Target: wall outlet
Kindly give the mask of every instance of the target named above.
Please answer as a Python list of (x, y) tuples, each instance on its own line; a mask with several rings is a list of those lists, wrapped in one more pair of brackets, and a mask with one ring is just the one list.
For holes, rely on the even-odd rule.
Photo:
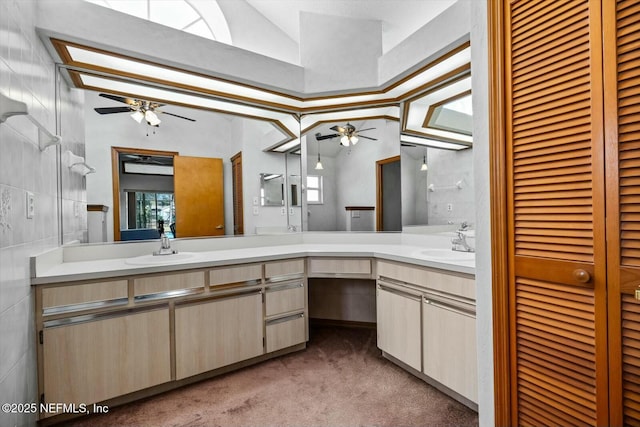
[(256, 206), (254, 206), (253, 209), (253, 215), (255, 216), (259, 215), (259, 208)]
[(31, 219), (34, 217), (35, 213), (35, 197), (33, 193), (31, 192), (27, 192), (26, 195), (26, 217), (27, 219)]
[(283, 207), (281, 209), (281, 214), (282, 216), (286, 215), (286, 209), (287, 208)]
[(257, 196), (256, 196), (254, 197), (253, 198), (253, 206), (258, 206), (259, 202), (259, 200)]
[(450, 203), (448, 203), (447, 206), (447, 210), (448, 212), (452, 212), (453, 208), (453, 205)]

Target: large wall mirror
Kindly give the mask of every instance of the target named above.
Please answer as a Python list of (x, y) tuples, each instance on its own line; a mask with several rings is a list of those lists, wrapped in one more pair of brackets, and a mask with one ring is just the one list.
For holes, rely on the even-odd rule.
[[(468, 222), (473, 219), (472, 122), (469, 42), (461, 42), (450, 51), (426, 63), (419, 73), (413, 73), (388, 90), (398, 101), (358, 105), (333, 111), (329, 107), (299, 117), (293, 113), (228, 103), (228, 111), (209, 100), (196, 108), (184, 100), (203, 98), (183, 94), (169, 88), (152, 87), (152, 101), (118, 95), (124, 93), (138, 93), (133, 82), (119, 82), (112, 92), (85, 90), (85, 156), (97, 172), (86, 177), (87, 204), (108, 205), (112, 213), (107, 216), (107, 240), (122, 240), (123, 232), (154, 227), (154, 221), (136, 221), (136, 206), (149, 211), (148, 217), (169, 218), (169, 223), (177, 226), (173, 236), (254, 234), (295, 231), (412, 231), (424, 226)], [(147, 171), (164, 156), (173, 156), (173, 194), (167, 188), (144, 184), (160, 174)], [(186, 198), (196, 213), (187, 221), (196, 227), (210, 226), (207, 232), (185, 233), (179, 202)], [(216, 159), (220, 165), (218, 177), (211, 181), (198, 173), (199, 163), (196, 159)], [(134, 163), (147, 166), (146, 177), (132, 184), (123, 178), (125, 165)], [(85, 84), (108, 86), (113, 82), (94, 76), (81, 76)], [(219, 203), (216, 209), (204, 202), (208, 193), (215, 193)], [(130, 156), (128, 160), (113, 152), (115, 146)], [(164, 207), (165, 199), (172, 198), (176, 206)], [(221, 183), (220, 189), (214, 191), (212, 182)], [(214, 210), (221, 212), (220, 219), (211, 215)], [(63, 205), (63, 215), (68, 216), (68, 208)], [(144, 204), (137, 201), (145, 193)]]

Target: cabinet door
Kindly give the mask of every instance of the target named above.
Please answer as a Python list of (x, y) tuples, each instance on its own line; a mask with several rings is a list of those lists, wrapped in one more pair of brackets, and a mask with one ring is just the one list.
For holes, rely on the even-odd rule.
[(377, 320), (378, 348), (420, 372), (421, 369), (421, 305), (419, 297), (394, 288), (387, 288), (379, 283), (377, 290)]
[(206, 302), (177, 307), (175, 311), (176, 373), (177, 380), (258, 356), (263, 354), (263, 330), (262, 295), (257, 291), (250, 294), (231, 296)]
[(169, 309), (156, 310), (58, 326), (45, 327), (43, 333), (43, 349), (44, 391), (45, 402), (54, 403), (90, 403), (102, 401), (166, 382), (171, 381), (170, 356), (170, 334)]
[(473, 402), (477, 403), (476, 321), (475, 316), (424, 299), (423, 306), (423, 372), (427, 375)]

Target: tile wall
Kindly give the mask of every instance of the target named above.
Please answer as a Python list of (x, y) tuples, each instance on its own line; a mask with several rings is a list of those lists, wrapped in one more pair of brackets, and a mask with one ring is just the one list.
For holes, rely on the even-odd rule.
[[(79, 155), (84, 155), (84, 122), (82, 110), (83, 94), (67, 88), (64, 82), (56, 83), (54, 62), (35, 32), (37, 0), (1, 0), (0, 5), (0, 92), (9, 97), (25, 103), (30, 113), (51, 132), (61, 134), (64, 142), (62, 147), (49, 147), (42, 153), (38, 147), (38, 130), (23, 116), (13, 116), (0, 125), (0, 403), (38, 403), (36, 371), (36, 336), (34, 328), (33, 299), (30, 283), (29, 256), (57, 246), (61, 240), (61, 208), (72, 219), (64, 221), (65, 241), (81, 238), (86, 234), (86, 222), (82, 223), (82, 216), (86, 216), (86, 194), (83, 176), (58, 165), (60, 153), (69, 148)], [(0, 426), (34, 426), (36, 421), (36, 414), (16, 414), (0, 411)], [(34, 194), (35, 210), (33, 218), (27, 219), (27, 192)], [(56, 86), (59, 86), (60, 98), (56, 102)], [(73, 215), (76, 204), (78, 216)]]
[[(434, 191), (427, 191), (428, 221), (429, 225), (454, 224), (459, 224), (465, 221), (472, 225), (475, 221), (474, 180), (473, 169), (473, 150), (452, 151), (437, 149), (428, 149), (427, 160), (429, 168), (427, 174), (427, 186), (433, 185)], [(461, 188), (457, 188), (455, 184), (461, 181)]]

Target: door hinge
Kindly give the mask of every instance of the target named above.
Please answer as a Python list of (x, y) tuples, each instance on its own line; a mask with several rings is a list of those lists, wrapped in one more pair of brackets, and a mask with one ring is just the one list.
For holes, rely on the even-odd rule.
[(44, 337), (43, 334), (43, 330), (40, 330), (39, 333), (39, 340), (40, 344), (43, 344)]

